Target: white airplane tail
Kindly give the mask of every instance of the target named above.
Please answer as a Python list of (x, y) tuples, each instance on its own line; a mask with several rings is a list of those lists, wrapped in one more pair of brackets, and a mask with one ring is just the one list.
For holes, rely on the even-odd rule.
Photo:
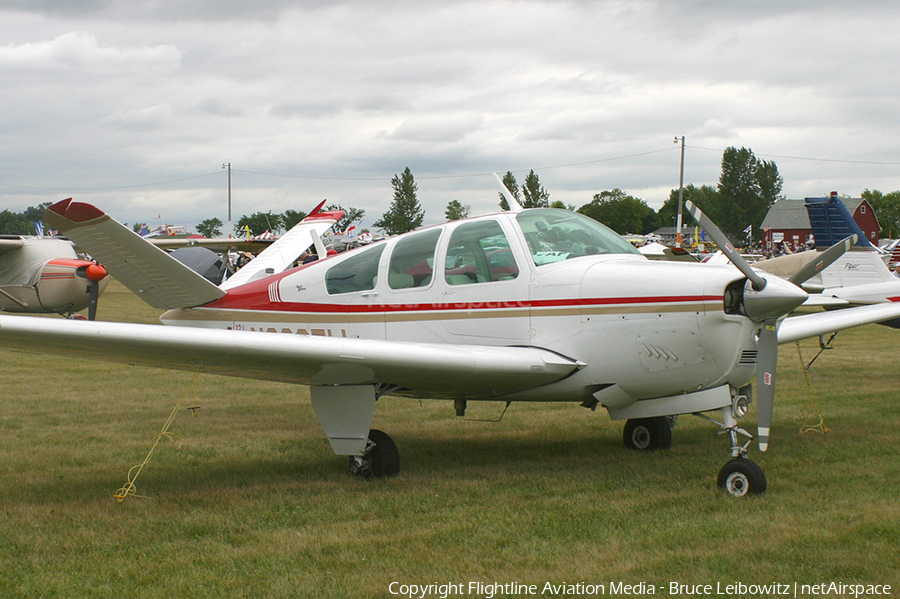
[(290, 268), (301, 252), (312, 245), (316, 246), (320, 258), (324, 258), (325, 250), (319, 237), (345, 214), (340, 211), (319, 212), (322, 203), (305, 219), (219, 287), (122, 225), (93, 205), (75, 202), (70, 198), (52, 205), (44, 214), (44, 222), (63, 233), (84, 251), (102, 263), (111, 275), (153, 307), (168, 310), (199, 306), (213, 301), (225, 295), (228, 289)]
[(807, 198), (805, 204), (817, 247), (825, 248), (852, 234), (856, 234), (858, 239), (852, 248), (821, 273), (822, 282), (825, 289), (866, 285), (888, 282), (895, 282), (899, 279), (889, 270), (877, 248), (867, 240), (866, 236), (844, 205), (836, 196), (825, 198)]
[(227, 290), (270, 275), (280, 273), (291, 267), (304, 250), (314, 245), (319, 259), (324, 259), (326, 252), (320, 236), (329, 229), (345, 214), (341, 211), (333, 211), (319, 212), (324, 200), (304, 219), (221, 285), (221, 288)]
[(45, 224), (62, 232), (81, 249), (103, 264), (109, 273), (154, 308), (173, 309), (197, 306), (213, 301), (225, 295), (223, 290), (119, 223), (97, 208), (89, 204), (74, 202), (70, 198), (56, 203), (48, 208), (44, 215)]

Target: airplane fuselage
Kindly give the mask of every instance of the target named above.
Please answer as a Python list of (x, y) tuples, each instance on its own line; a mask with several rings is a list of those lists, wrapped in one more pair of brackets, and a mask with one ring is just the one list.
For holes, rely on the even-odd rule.
[[(756, 325), (742, 315), (725, 313), (726, 288), (743, 279), (735, 268), (681, 263), (661, 263), (647, 260), (607, 230), (617, 240), (593, 241), (585, 239), (579, 215), (553, 210), (506, 213), (445, 224), (320, 261), (229, 290), (225, 297), (201, 307), (168, 311), (161, 319), (163, 323), (272, 333), (474, 345), (535, 346), (580, 360), (586, 366), (560, 382), (518, 392), (503, 399), (583, 401), (616, 384), (616, 392), (597, 396), (609, 408), (639, 400), (694, 392), (726, 384), (743, 386), (755, 375)], [(440, 396), (439, 392), (418, 391), (418, 396)]]

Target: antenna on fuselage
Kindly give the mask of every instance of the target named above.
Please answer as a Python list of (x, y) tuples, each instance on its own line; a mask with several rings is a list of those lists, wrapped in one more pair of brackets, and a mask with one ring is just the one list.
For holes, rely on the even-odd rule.
[(502, 195), (503, 195), (512, 211), (521, 211), (524, 209), (515, 198), (503, 182), (502, 178), (495, 172), (493, 174), (499, 184)]

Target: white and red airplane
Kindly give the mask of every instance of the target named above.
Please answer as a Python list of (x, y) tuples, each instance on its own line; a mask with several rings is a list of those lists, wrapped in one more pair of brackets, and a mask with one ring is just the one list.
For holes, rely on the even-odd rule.
[(97, 299), (108, 284), (107, 272), (100, 264), (79, 257), (70, 240), (52, 237), (33, 237), (14, 235), (1, 235), (0, 240), (0, 310), (15, 313), (56, 313), (66, 316), (71, 316), (85, 308), (89, 308), (89, 317), (92, 321), (96, 316)]
[[(399, 472), (399, 452), (388, 434), (371, 429), (377, 399), (384, 395), (453, 400), (458, 414), (464, 414), (468, 401), (575, 401), (588, 408), (605, 407), (613, 419), (625, 420), (624, 445), (638, 450), (671, 446), (670, 416), (718, 411), (722, 420), (716, 422), (730, 438), (731, 459), (719, 472), (718, 485), (735, 496), (764, 492), (767, 484), (763, 470), (746, 456), (752, 436), (736, 423), (747, 412), (751, 398), (750, 382), (757, 376), (759, 442), (763, 451), (767, 446), (773, 406), (777, 344), (900, 316), (900, 305), (890, 304), (783, 318), (808, 297), (796, 284), (753, 270), (731, 249), (732, 267), (649, 261), (610, 229), (578, 213), (553, 209), (521, 210), (508, 195), (513, 211), (436, 225), (297, 268), (260, 272), (223, 290), (174, 261), (93, 206), (67, 200), (50, 207), (44, 219), (103, 261), (109, 271), (153, 305), (169, 309), (160, 319), (170, 327), (119, 323), (62, 321), (0, 315), (0, 341), (5, 347), (175, 369), (310, 385), (312, 406), (336, 454), (350, 456), (350, 470), (363, 476), (388, 476)], [(711, 234), (724, 236), (693, 206), (694, 215)]]

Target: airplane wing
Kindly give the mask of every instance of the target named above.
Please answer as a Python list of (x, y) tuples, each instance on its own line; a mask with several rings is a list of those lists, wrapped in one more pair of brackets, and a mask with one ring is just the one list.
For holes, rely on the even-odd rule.
[(92, 205), (74, 202), (69, 198), (50, 206), (44, 216), (44, 223), (64, 233), (82, 249), (105, 266), (108, 272), (154, 308), (173, 309), (202, 305), (224, 296), (225, 292), (201, 276), (172, 258)]
[(316, 244), (319, 258), (325, 258), (324, 253), (321, 248), (320, 236), (339, 220), (345, 214), (340, 211), (314, 212), (299, 223), (221, 285), (221, 288), (227, 290), (263, 277), (282, 272), (291, 266), (301, 253), (312, 245)]
[(383, 384), (395, 390), (412, 389), (421, 397), (456, 399), (487, 399), (561, 380), (581, 368), (583, 364), (550, 351), (536, 348), (451, 345), (295, 335), (91, 321), (79, 321), (0, 315), (0, 346), (9, 349), (171, 369), (317, 386)]
[(860, 307), (828, 311), (789, 317), (782, 321), (777, 332), (778, 343), (781, 344), (832, 333), (841, 330), (872, 323), (880, 322), (900, 317), (900, 302), (893, 302)]

